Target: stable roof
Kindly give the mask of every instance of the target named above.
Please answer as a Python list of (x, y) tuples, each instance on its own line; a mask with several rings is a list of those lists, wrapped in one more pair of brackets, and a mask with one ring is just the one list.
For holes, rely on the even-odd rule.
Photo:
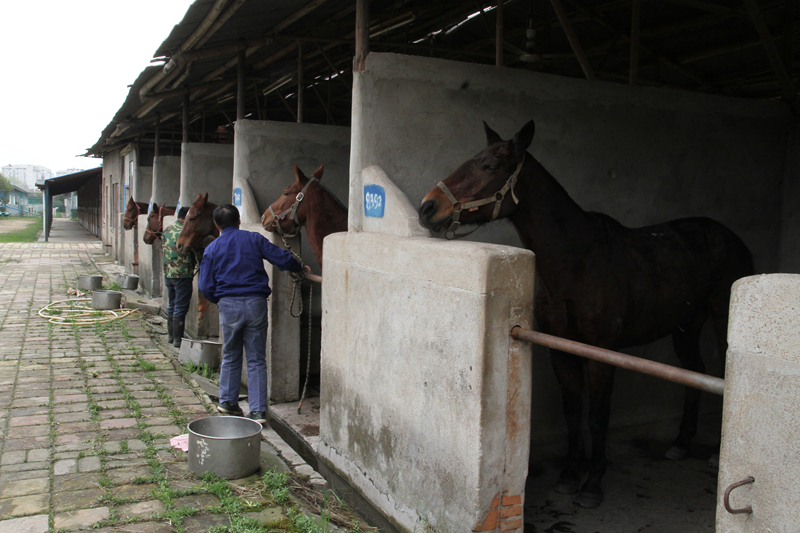
[[(99, 156), (134, 139), (153, 143), (157, 120), (162, 136), (181, 134), (184, 96), (189, 98), (190, 141), (211, 142), (221, 127), (229, 131), (236, 116), (237, 56), (244, 49), (246, 82), (245, 107), (249, 118), (296, 121), (299, 64), (302, 60), (305, 122), (350, 125), (356, 0), (196, 0), (153, 55), (156, 65), (145, 68), (134, 82), (126, 100), (87, 155)], [(800, 48), (800, 8), (794, 0), (508, 0), (503, 3), (502, 58), (504, 66), (554, 74), (630, 84), (659, 86), (752, 99), (779, 99), (794, 107), (797, 102), (796, 84), (800, 73), (796, 50)], [(497, 2), (450, 0), (373, 0), (369, 2), (370, 50), (428, 56), (495, 65)]]
[(51, 196), (55, 196), (78, 191), (84, 185), (94, 178), (102, 177), (102, 166), (94, 168), (50, 178), (36, 183), (36, 187), (43, 191), (48, 190)]

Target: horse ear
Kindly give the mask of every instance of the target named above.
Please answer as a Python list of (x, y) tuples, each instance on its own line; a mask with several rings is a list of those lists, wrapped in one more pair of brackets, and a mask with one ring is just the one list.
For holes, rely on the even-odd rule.
[(502, 142), (502, 138), (495, 131), (491, 129), (485, 121), (483, 121), (484, 128), (486, 136), (487, 142), (487, 147), (497, 143)]
[(321, 180), (324, 170), (324, 166), (321, 164), (318, 169), (313, 172), (312, 176), (318, 180)]
[(508, 149), (511, 154), (515, 155), (517, 160), (522, 158), (533, 140), (535, 129), (535, 125), (533, 120), (530, 120), (508, 143)]
[(308, 179), (303, 172), (297, 165), (298, 164), (293, 164), (293, 166), (295, 177), (297, 182), (302, 184), (303, 183), (308, 180)]
[(208, 191), (202, 198), (202, 202), (203, 204), (207, 204), (208, 202)]
[(151, 212), (157, 212), (159, 208), (157, 203), (153, 202)]

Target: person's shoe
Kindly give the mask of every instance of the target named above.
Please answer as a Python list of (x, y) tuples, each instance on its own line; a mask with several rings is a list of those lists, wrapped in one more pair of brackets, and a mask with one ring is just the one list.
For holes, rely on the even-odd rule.
[(173, 328), (173, 315), (167, 315), (166, 320), (168, 339), (168, 343), (173, 345), (174, 341)]
[(222, 402), (217, 406), (217, 410), (221, 413), (231, 416), (243, 416), (243, 412), (241, 408), (236, 404), (229, 402)]
[(246, 417), (250, 419), (260, 423), (263, 425), (266, 425), (268, 420), (267, 415), (265, 411), (251, 411)]
[(173, 334), (174, 338), (173, 347), (180, 348), (185, 329), (185, 316), (178, 317), (174, 315), (173, 320)]

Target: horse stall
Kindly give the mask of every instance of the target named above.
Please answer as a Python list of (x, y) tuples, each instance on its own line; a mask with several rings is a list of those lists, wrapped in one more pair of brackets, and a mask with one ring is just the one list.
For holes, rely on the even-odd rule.
[[(176, 207), (178, 211), (181, 206), (191, 206), (199, 194), (208, 194), (208, 201), (217, 204), (230, 202), (233, 171), (233, 144), (191, 143), (184, 142), (181, 146), (180, 175), (180, 191)], [(197, 287), (197, 276), (194, 277), (192, 298), (186, 318), (186, 332), (191, 338), (202, 339), (219, 336), (219, 319), (217, 306), (207, 301), (200, 293)], [(176, 216), (164, 218), (164, 228), (175, 222)], [(164, 293), (162, 306), (165, 310), (169, 301)]]
[[(123, 177), (125, 185), (125, 204), (131, 199), (137, 202), (146, 204), (151, 196), (153, 170), (152, 163), (147, 158), (147, 154), (138, 146), (132, 144), (123, 150)], [(120, 265), (124, 267), (126, 272), (139, 275), (139, 250), (141, 246), (141, 240), (140, 235), (145, 227), (139, 225), (139, 216), (145, 213), (140, 212), (133, 217), (134, 224), (132, 229), (125, 231), (123, 250), (123, 255), (120, 259)], [(150, 165), (142, 164), (146, 160)]]
[[(371, 52), (354, 82), (350, 186), (349, 234), (326, 239), (323, 296), (323, 370), (319, 454), (404, 530), (411, 531), (422, 522), (437, 530), (510, 531), (523, 529), (483, 519), (508, 514), (501, 485), (477, 483), (484, 464), (501, 464), (523, 440), (509, 440), (506, 447), (489, 446), (476, 456), (460, 456), (457, 469), (450, 459), (432, 459), (429, 448), (440, 450), (440, 439), (457, 452), (472, 445), (473, 414), (482, 421), (503, 412), (501, 405), (484, 403), (479, 416), (452, 394), (438, 397), (437, 389), (471, 389), (463, 361), (450, 361), (464, 353), (466, 337), (482, 345), (488, 330), (454, 298), (438, 297), (431, 287), (461, 281), (473, 243), (427, 240), (413, 245), (374, 233), (365, 200), (365, 168), (379, 165), (416, 207), (430, 189), (487, 145), (481, 120), (508, 140), (529, 120), (535, 120), (536, 133), (529, 150), (584, 210), (607, 213), (628, 227), (639, 227), (681, 217), (708, 216), (730, 227), (751, 249), (757, 272), (774, 272), (798, 253), (796, 243), (782, 253), (781, 215), (789, 189), (787, 177), (797, 175), (796, 119), (778, 102), (744, 100), (640, 86), (634, 87), (434, 59)], [(530, 455), (525, 493), (507, 493), (523, 506), (527, 531), (635, 531), (648, 527), (661, 532), (714, 531), (718, 470), (707, 463), (720, 441), (722, 400), (703, 394), (698, 432), (687, 458), (673, 462), (663, 457), (677, 433), (684, 400), (684, 387), (618, 370), (611, 402), (604, 504), (590, 511), (573, 505), (573, 497), (552, 492), (567, 445), (560, 393), (546, 350), (533, 348), (530, 418), (515, 420), (515, 431), (529, 433)], [(512, 225), (502, 219), (482, 227), (465, 240), (494, 244), (509, 255), (523, 246)], [(680, 365), (668, 338), (624, 352), (671, 365)], [(708, 374), (722, 376), (724, 361), (707, 323), (700, 341)], [(388, 405), (380, 389), (396, 391), (386, 396), (403, 399), (404, 406)], [(496, 357), (509, 351), (498, 339), (490, 352)], [(460, 423), (467, 429), (455, 435), (447, 432)], [(499, 488), (494, 502), (484, 487)], [(469, 495), (451, 491), (456, 485), (471, 490)], [(411, 469), (425, 473), (410, 479), (404, 475)], [(429, 360), (417, 358), (433, 346)], [(475, 469), (474, 479), (460, 469)], [(435, 328), (415, 313), (435, 321)], [(532, 280), (532, 265), (524, 275)]]
[[(323, 165), (324, 173), (321, 182), (328, 190), (346, 202), (348, 194), (350, 128), (326, 125), (250, 120), (240, 120), (235, 124), (233, 202), (240, 210), (243, 229), (262, 233), (274, 244), (285, 247), (279, 234), (265, 231), (261, 224), (261, 215), (274, 202), (280, 198), (284, 189), (295, 182), (293, 164), (309, 175)], [(297, 410), (296, 404), (287, 404), (298, 401), (308, 366), (312, 389), (319, 387), (319, 360), (321, 305), (319, 287), (304, 286), (294, 298), (292, 277), (265, 261), (273, 290), (269, 303), (269, 324), (267, 353), (270, 399), (278, 404), (272, 406), (273, 411), (294, 426), (293, 415)], [(322, 269), (308, 247), (306, 228), (296, 237), (286, 239), (289, 245), (316, 274)], [(294, 315), (300, 311), (300, 297), (307, 303), (309, 288), (312, 292), (312, 309), (305, 305), (302, 318), (293, 317), (289, 306), (295, 301)], [(309, 311), (312, 327), (310, 345), (308, 327)], [(310, 394), (316, 400), (318, 393), (313, 390)], [(309, 346), (311, 357), (309, 365)]]
[[(159, 156), (153, 158), (152, 186), (148, 212), (152, 209), (154, 204), (159, 206), (166, 205), (174, 206), (176, 202), (176, 191), (180, 191), (180, 164), (181, 158), (177, 156)], [(161, 250), (161, 238), (156, 238), (150, 246), (140, 238), (139, 251), (139, 273), (141, 286), (153, 298), (161, 297), (163, 290), (163, 258)], [(144, 238), (144, 230), (148, 223), (148, 214), (140, 214), (138, 219), (139, 235)]]

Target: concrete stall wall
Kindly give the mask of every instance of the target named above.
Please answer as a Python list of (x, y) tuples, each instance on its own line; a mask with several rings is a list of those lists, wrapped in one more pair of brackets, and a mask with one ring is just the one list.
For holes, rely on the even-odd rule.
[[(234, 190), (238, 189), (242, 195), (240, 208), (243, 228), (261, 232), (276, 245), (284, 247), (279, 235), (261, 231), (260, 216), (282, 193), (284, 189), (295, 181), (293, 167), (295, 163), (309, 177), (322, 163), (324, 172), (321, 182), (343, 202), (347, 201), (349, 182), (350, 129), (345, 127), (265, 121), (241, 120), (235, 124)], [(292, 293), (291, 277), (265, 263), (274, 291), (270, 299), (270, 327), (267, 351), (270, 368), (280, 370), (270, 372), (269, 392), (272, 399), (280, 402), (293, 401), (299, 399), (300, 357), (301, 342), (300, 338), (299, 319), (291, 317), (289, 309)], [(306, 243), (304, 228), (299, 239), (291, 239), (290, 245), (317, 274), (321, 269)], [(312, 324), (320, 325), (321, 298), (314, 299)], [(319, 342), (319, 330), (316, 330), (314, 346)]]
[(529, 344), (512, 341), (508, 334), (513, 325), (532, 323), (534, 254), (520, 248), (367, 232), (331, 234), (325, 241), (325, 280), (323, 288), (322, 388), (319, 454), (404, 531), (497, 531), (522, 532), (522, 504), (528, 460), (531, 361)]
[[(180, 191), (180, 164), (181, 158), (177, 156), (158, 156), (153, 159), (151, 194), (149, 200), (151, 210), (154, 202), (160, 206), (166, 204), (174, 207), (177, 203)], [(143, 288), (153, 297), (161, 297), (163, 290), (163, 257), (161, 251), (161, 242), (158, 238), (152, 246), (140, 241), (139, 274)], [(146, 220), (140, 219), (139, 224), (141, 228), (145, 228)], [(139, 231), (140, 240), (145, 232)]]
[(119, 260), (120, 251), (120, 236), (124, 231), (122, 227), (122, 213), (124, 212), (122, 178), (123, 163), (119, 150), (114, 150), (104, 155), (102, 172), (103, 178), (103, 221), (104, 225), (102, 239), (107, 251), (115, 260)]
[[(734, 284), (729, 332), (729, 345), (725, 385), (725, 403), (720, 461), (716, 533), (794, 532), (798, 530), (800, 515), (797, 500), (800, 493), (800, 454), (796, 443), (800, 432), (800, 403), (797, 399), (800, 388), (800, 275), (774, 274), (746, 278)], [(755, 481), (730, 491), (730, 505), (734, 510), (751, 506), (752, 513), (731, 514), (725, 510), (723, 500), (725, 489), (751, 476)]]
[[(201, 143), (183, 143), (181, 153), (181, 174), (180, 205), (191, 206), (198, 194), (208, 193), (209, 201), (217, 204), (231, 202), (233, 171), (233, 145)], [(206, 338), (219, 336), (219, 318), (217, 306), (204, 299), (197, 289), (197, 277), (195, 277), (192, 298), (186, 318), (186, 331), (192, 338)], [(170, 218), (170, 225), (176, 219)], [(168, 220), (164, 220), (165, 228)]]
[(153, 170), (152, 189), (150, 199), (150, 204), (157, 203), (159, 206), (163, 204), (174, 207), (176, 205), (180, 195), (181, 177), (181, 160), (180, 156), (156, 156), (153, 162)]
[[(753, 252), (758, 271), (778, 269), (781, 201), (781, 188), (792, 120), (786, 108), (777, 102), (756, 102), (645, 87), (634, 87), (419, 57), (370, 53), (365, 71), (355, 76), (352, 129), (351, 178), (349, 224), (353, 231), (364, 227), (361, 169), (373, 164), (382, 167), (416, 206), (429, 189), (486, 145), (482, 120), (508, 140), (530, 119), (536, 120), (536, 133), (530, 150), (585, 210), (606, 212), (627, 226), (639, 226), (687, 216), (706, 215), (725, 223), (743, 238)], [(680, 417), (684, 389), (646, 377), (618, 371), (612, 403), (612, 427)], [(533, 439), (548, 439), (565, 432), (559, 392), (546, 354), (535, 350)], [(509, 221), (497, 221), (480, 229), (469, 239), (520, 247), (519, 239)], [(671, 364), (678, 364), (669, 339), (626, 352)], [(721, 375), (721, 357), (705, 357), (708, 371)], [(703, 338), (705, 352), (714, 353), (713, 338), (708, 327)], [(720, 404), (704, 399), (704, 405), (718, 410)]]
[(231, 202), (231, 197), (233, 170), (233, 145), (227, 144), (195, 143), (183, 143), (181, 151), (180, 190), (180, 206), (191, 206), (199, 194), (209, 193), (209, 201), (217, 204)]

